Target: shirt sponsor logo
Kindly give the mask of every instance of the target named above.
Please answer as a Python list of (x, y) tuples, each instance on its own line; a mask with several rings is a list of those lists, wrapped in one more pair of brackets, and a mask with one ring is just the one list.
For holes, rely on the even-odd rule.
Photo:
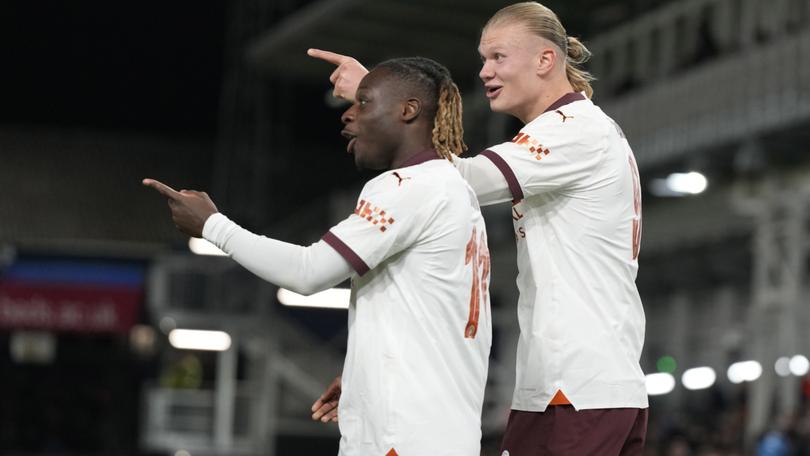
[(395, 222), (394, 218), (389, 216), (386, 212), (368, 201), (361, 199), (353, 213), (370, 222), (374, 225), (379, 225), (380, 232), (385, 232), (389, 226)]
[(541, 160), (545, 156), (550, 155), (550, 150), (542, 145), (539, 141), (525, 133), (521, 132), (510, 141), (516, 144), (527, 148), (534, 155), (536, 160)]
[(525, 227), (521, 226), (517, 226), (518, 222), (525, 217), (521, 211), (520, 207), (524, 207), (519, 203), (515, 203), (512, 207), (512, 218), (516, 228), (515, 234), (516, 240), (525, 239), (526, 235)]

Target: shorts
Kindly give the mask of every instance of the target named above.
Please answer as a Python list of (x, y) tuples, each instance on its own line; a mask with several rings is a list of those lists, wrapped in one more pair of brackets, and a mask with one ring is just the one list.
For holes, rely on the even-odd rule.
[(544, 412), (534, 412), (511, 410), (501, 447), (501, 456), (584, 456), (592, 455), (607, 456), (629, 456), (642, 455), (644, 449), (647, 427), (648, 409), (628, 408), (594, 409), (576, 411), (572, 405), (549, 406)]

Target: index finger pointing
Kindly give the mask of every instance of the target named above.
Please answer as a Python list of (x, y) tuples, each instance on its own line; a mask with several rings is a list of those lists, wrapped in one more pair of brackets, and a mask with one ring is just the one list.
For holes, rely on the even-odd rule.
[(326, 61), (335, 65), (339, 65), (347, 61), (352, 59), (352, 57), (328, 51), (313, 48), (309, 48), (307, 52), (309, 56), (320, 59)]
[(163, 195), (171, 199), (177, 199), (182, 195), (176, 191), (172, 188), (156, 180), (147, 178), (142, 180), (143, 185), (150, 187), (154, 189)]

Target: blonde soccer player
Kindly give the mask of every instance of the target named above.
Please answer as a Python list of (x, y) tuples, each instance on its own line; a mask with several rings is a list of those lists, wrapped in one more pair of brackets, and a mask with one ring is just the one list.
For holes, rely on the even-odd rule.
[[(517, 348), (516, 382), (510, 413), (501, 448), (502, 456), (570, 455), (641, 455), (646, 435), (648, 403), (643, 373), (639, 363), (645, 332), (645, 315), (635, 283), (641, 235), (641, 195), (634, 155), (620, 127), (590, 100), (592, 76), (579, 67), (591, 55), (580, 41), (568, 35), (555, 13), (537, 2), (525, 2), (508, 6), (495, 13), (484, 26), (478, 48), (483, 64), (479, 73), (491, 110), (512, 115), (525, 124), (510, 142), (494, 145), (473, 158), (453, 160), (457, 168), (474, 189), (481, 205), (511, 203), (517, 248), (520, 334)], [(366, 70), (352, 57), (312, 49), (310, 55), (338, 65), (330, 78), (336, 96), (352, 99), (358, 76)], [(316, 403), (319, 416), (334, 417), (335, 410), (322, 401)]]

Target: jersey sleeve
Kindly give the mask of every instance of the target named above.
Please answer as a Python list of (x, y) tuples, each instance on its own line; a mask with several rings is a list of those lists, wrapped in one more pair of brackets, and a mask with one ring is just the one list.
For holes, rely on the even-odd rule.
[(500, 171), (512, 195), (513, 201), (519, 201), (525, 198), (551, 191), (587, 186), (604, 160), (606, 145), (606, 135), (595, 125), (589, 125), (585, 119), (577, 123), (573, 118), (564, 123), (551, 115), (536, 120), (526, 126), (510, 141), (492, 147), (478, 155), (489, 160)]
[(354, 270), (361, 276), (381, 263), (388, 258), (413, 245), (426, 235), (426, 228), (431, 215), (442, 203), (441, 198), (433, 194), (423, 185), (410, 181), (405, 185), (399, 185), (395, 179), (386, 179), (383, 175), (368, 183), (362, 191), (355, 209), (347, 218), (333, 227), (323, 236), (323, 240), (333, 248), (351, 264)]
[(454, 157), (453, 163), (459, 172), (475, 193), (480, 205), (485, 206), (513, 200), (513, 190), (502, 172), (492, 160), (480, 154), (474, 157), (468, 158)]
[(305, 247), (287, 243), (253, 233), (243, 228), (219, 212), (210, 216), (205, 222), (202, 233), (205, 238), (230, 255), (232, 259), (259, 277), (278, 286), (303, 294), (308, 295), (331, 287), (350, 277), (353, 271), (344, 259), (323, 241)]

